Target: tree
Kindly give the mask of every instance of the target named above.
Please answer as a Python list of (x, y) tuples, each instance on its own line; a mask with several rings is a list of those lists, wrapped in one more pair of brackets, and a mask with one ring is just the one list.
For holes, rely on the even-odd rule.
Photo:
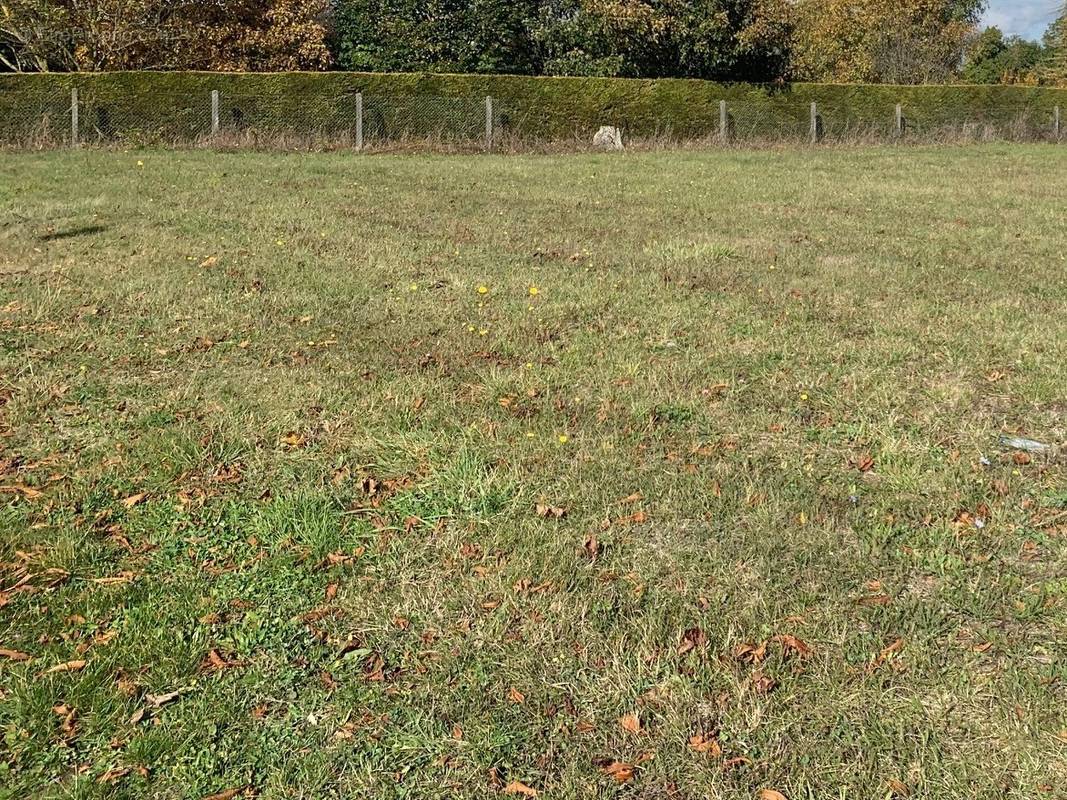
[(943, 82), (955, 75), (961, 64), (966, 43), (975, 31), (985, 4), (983, 0), (898, 0), (890, 4), (880, 0), (797, 0), (793, 71), (797, 77), (814, 80), (849, 82), (922, 83)]
[(349, 69), (402, 71), (423, 70), (446, 72), (507, 72), (525, 74), (566, 74), (647, 77), (694, 77), (736, 80), (770, 80), (785, 74), (789, 39), (786, 23), (789, 0), (471, 0), (342, 0), (338, 4), (333, 48), (339, 65)]
[(338, 65), (345, 69), (371, 71), (501, 72), (528, 74), (536, 73), (540, 66), (532, 29), (540, 3), (535, 0), (342, 0), (336, 6), (335, 32), (331, 43)]
[(11, 0), (0, 4), (0, 56), (9, 68), (17, 70), (84, 70), (89, 71), (143, 69), (321, 69), (329, 65), (324, 16), (328, 8), (327, 0), (217, 0), (209, 3), (202, 0)]
[(990, 27), (983, 31), (967, 49), (961, 76), (966, 82), (982, 84), (1009, 83), (1031, 83), (1037, 80), (1037, 71), (1045, 55), (1045, 49), (1039, 43), (1027, 41), (1017, 36), (1005, 37), (998, 27)]
[(1041, 70), (1041, 76), (1044, 81), (1060, 85), (1067, 84), (1067, 3), (1065, 3), (1058, 17), (1050, 26), (1044, 35), (1045, 57)]
[(327, 0), (218, 0), (211, 4), (196, 0), (199, 11), (188, 18), (190, 25), (201, 37), (184, 57), (187, 62), (200, 63), (203, 69), (251, 71), (323, 70), (329, 67), (332, 60), (327, 43), (330, 6)]

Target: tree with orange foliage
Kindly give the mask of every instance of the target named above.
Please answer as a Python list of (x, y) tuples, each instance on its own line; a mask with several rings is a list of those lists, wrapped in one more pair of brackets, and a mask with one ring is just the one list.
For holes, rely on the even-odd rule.
[(324, 69), (330, 64), (325, 17), (329, 10), (329, 0), (217, 0), (209, 3), (202, 0), (6, 0), (0, 3), (0, 58), (10, 70), (98, 71), (144, 69), (272, 70), (299, 69)]
[(795, 30), (793, 53), (793, 75), (798, 78), (823, 81), (917, 84), (943, 82), (952, 78), (961, 67), (964, 49), (976, 30), (985, 4), (983, 0), (896, 0), (890, 4), (882, 0), (798, 0), (794, 6)]

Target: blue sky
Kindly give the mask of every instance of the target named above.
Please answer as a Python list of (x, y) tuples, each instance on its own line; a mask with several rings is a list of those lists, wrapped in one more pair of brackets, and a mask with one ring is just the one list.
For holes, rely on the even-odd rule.
[(1039, 39), (1055, 16), (1062, 0), (990, 0), (984, 19), (985, 24), (998, 26), (1007, 34), (1016, 34), (1031, 39)]

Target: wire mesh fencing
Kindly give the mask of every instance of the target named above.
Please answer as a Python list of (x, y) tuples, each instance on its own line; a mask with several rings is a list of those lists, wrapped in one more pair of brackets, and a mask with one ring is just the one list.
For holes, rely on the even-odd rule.
[[(529, 105), (521, 107), (490, 97), (340, 92), (330, 94), (266, 93), (234, 88), (225, 92), (158, 87), (140, 92), (85, 89), (67, 90), (45, 84), (40, 91), (7, 95), (0, 91), (0, 145), (10, 148), (37, 148), (82, 145), (146, 146), (293, 147), (339, 146), (360, 149), (396, 149), (516, 150), (549, 146), (579, 149), (591, 147), (595, 126), (575, 122), (569, 135), (558, 135), (569, 127), (558, 112)], [(726, 100), (651, 119), (618, 119), (606, 108), (603, 122), (620, 127), (628, 145), (776, 145), (863, 142), (1012, 141), (1064, 141), (1065, 135), (1059, 106), (1007, 111), (999, 109), (894, 105), (878, 107), (759, 98)], [(601, 115), (587, 112), (584, 119)]]

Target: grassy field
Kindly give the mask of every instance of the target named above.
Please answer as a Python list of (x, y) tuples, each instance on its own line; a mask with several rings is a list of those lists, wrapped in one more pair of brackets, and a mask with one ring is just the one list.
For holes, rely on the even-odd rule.
[(1061, 443), (1067, 435), (1067, 147), (990, 145), (973, 147), (506, 157), (60, 152), (0, 156), (0, 798), (108, 797), (639, 798), (1066, 798), (1067, 787), (1067, 472), (1060, 461), (1002, 451), (1001, 432)]

